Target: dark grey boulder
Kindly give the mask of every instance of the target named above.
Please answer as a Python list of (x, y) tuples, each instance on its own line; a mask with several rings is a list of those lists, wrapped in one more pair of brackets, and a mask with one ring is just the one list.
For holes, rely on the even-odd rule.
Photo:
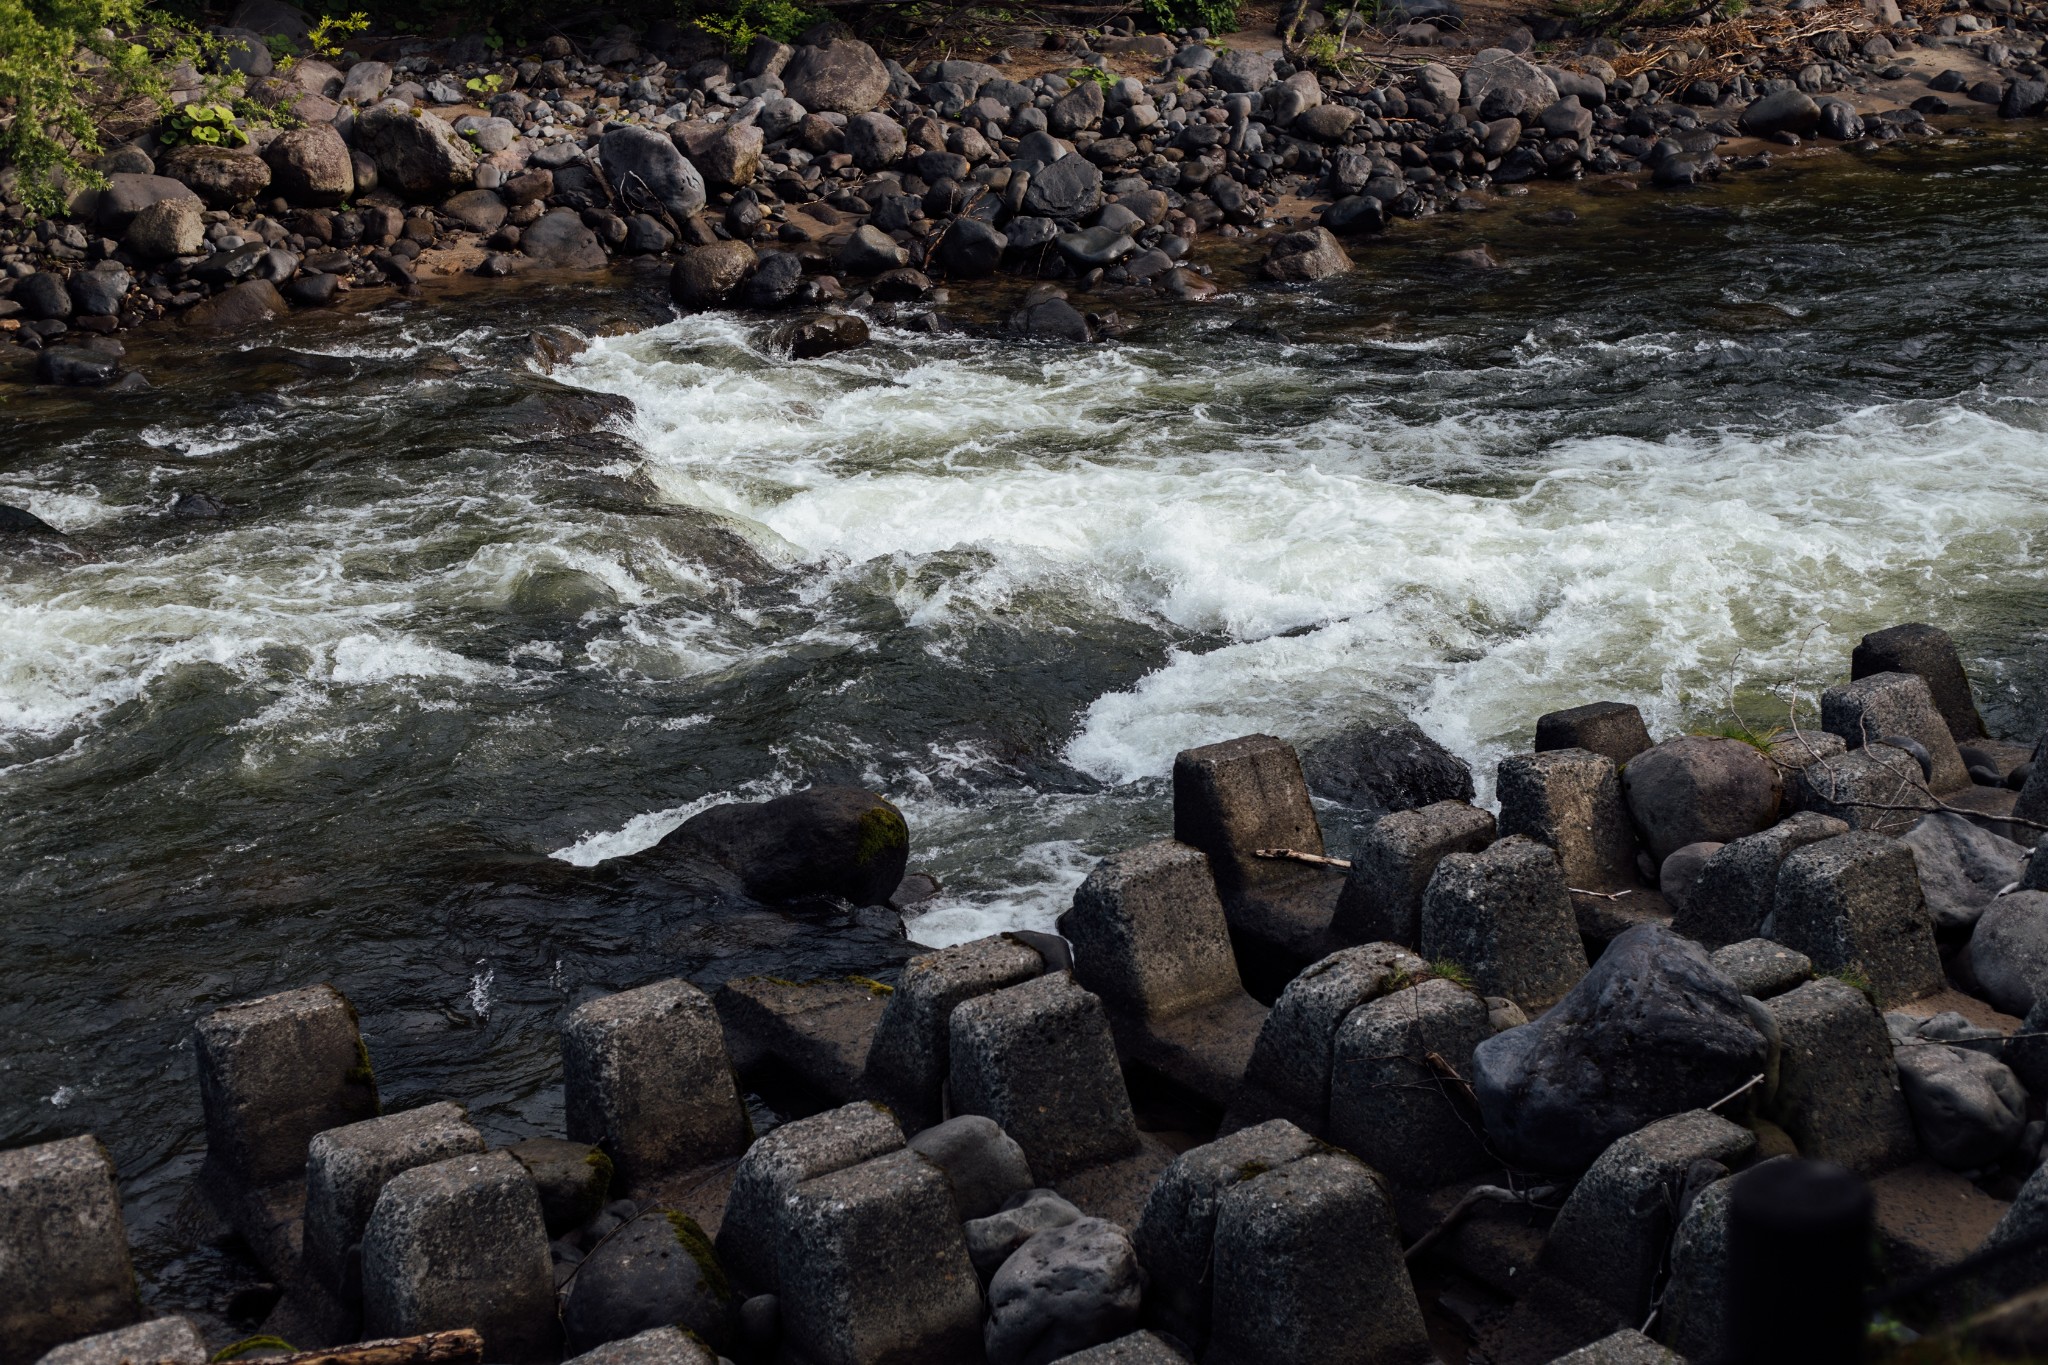
[(453, 195), (440, 207), (443, 213), (468, 230), (485, 235), (495, 232), (506, 221), (507, 209), (501, 197), (495, 191), (472, 189)]
[(74, 312), (74, 300), (64, 277), (52, 271), (38, 271), (19, 279), (11, 297), (27, 318), (38, 320), (62, 320), (70, 318)]
[(871, 225), (863, 225), (853, 232), (836, 254), (834, 264), (839, 271), (855, 275), (872, 275), (904, 266), (908, 261), (908, 253), (883, 231)]
[(1276, 240), (1261, 268), (1266, 279), (1287, 282), (1310, 282), (1348, 272), (1354, 264), (1348, 254), (1328, 229), (1319, 226), (1286, 233)]
[(943, 1170), (952, 1186), (956, 1205), (963, 1221), (981, 1219), (1000, 1212), (1010, 1200), (1033, 1189), (1032, 1173), (1022, 1148), (993, 1121), (980, 1115), (962, 1115), (928, 1128), (911, 1138), (908, 1145)]
[(961, 215), (948, 226), (938, 248), (939, 260), (948, 275), (957, 278), (984, 278), (994, 273), (1008, 245), (1008, 238), (993, 226), (977, 218)]
[(95, 208), (95, 215), (101, 227), (115, 236), (123, 233), (137, 215), (154, 203), (169, 199), (198, 200), (198, 196), (182, 182), (167, 176), (135, 173), (109, 174), (107, 186), (99, 192)]
[(1033, 1189), (1011, 1197), (997, 1212), (964, 1222), (963, 1231), (971, 1260), (983, 1281), (989, 1280), (1017, 1249), (1039, 1232), (1077, 1222), (1084, 1216), (1078, 1208), (1050, 1189)]
[(794, 296), (803, 279), (802, 259), (790, 252), (763, 252), (741, 291), (740, 301), (749, 308), (770, 309), (783, 306)]
[(573, 209), (559, 208), (549, 212), (522, 230), (519, 242), (520, 253), (551, 267), (576, 270), (599, 269), (607, 263), (607, 258), (595, 235)]
[(1463, 75), (1462, 94), (1465, 102), (1473, 105), (1484, 119), (1533, 115), (1555, 104), (1559, 97), (1556, 86), (1540, 69), (1505, 48), (1489, 48), (1476, 53)]
[(614, 1166), (601, 1150), (592, 1144), (538, 1136), (511, 1145), (506, 1151), (525, 1168), (535, 1183), (549, 1237), (558, 1238), (590, 1221), (605, 1206)]
[(1822, 112), (1819, 105), (1806, 93), (1797, 89), (1790, 89), (1760, 97), (1747, 106), (1740, 117), (1740, 128), (1746, 134), (1757, 138), (1785, 131), (1807, 137), (1815, 132), (1821, 124)]
[(36, 375), (39, 382), (71, 386), (98, 386), (111, 383), (121, 374), (117, 358), (80, 347), (62, 346), (44, 349), (37, 357)]
[(901, 812), (882, 797), (859, 788), (823, 785), (761, 803), (717, 805), (687, 820), (647, 855), (655, 861), (705, 856), (735, 872), (750, 895), (766, 902), (822, 896), (837, 898), (858, 906), (882, 904), (901, 882), (908, 857), (908, 831)]
[(1620, 778), (1630, 814), (1655, 864), (1682, 847), (1699, 842), (1728, 843), (1766, 828), (1777, 818), (1784, 784), (1777, 766), (1758, 749), (1739, 740), (1705, 736), (1686, 736), (1657, 745), (1627, 761)]
[(870, 339), (870, 329), (862, 319), (849, 313), (826, 311), (818, 311), (801, 315), (776, 328), (769, 338), (770, 346), (786, 351), (795, 360), (813, 359), (865, 345)]
[(1936, 931), (1968, 929), (1978, 921), (2000, 890), (2020, 880), (2028, 852), (2019, 845), (1985, 829), (1959, 814), (1934, 812), (1921, 817), (1900, 839), (1911, 850)]
[(1091, 269), (1116, 264), (1135, 252), (1136, 244), (1128, 234), (1107, 226), (1098, 226), (1073, 233), (1063, 234), (1054, 241), (1060, 253), (1079, 274)]
[(1924, 680), (1934, 703), (1958, 743), (1985, 738), (1988, 733), (1976, 708), (1957, 648), (1947, 631), (1926, 623), (1907, 623), (1866, 634), (1852, 651), (1851, 680), (1888, 672), (1913, 673)]
[(1538, 1021), (1500, 1033), (1477, 1046), (1473, 1081), (1489, 1138), (1510, 1161), (1544, 1170), (1571, 1171), (1589, 1166), (1610, 1143), (1662, 1117), (1710, 1105), (1764, 1069), (1768, 1046), (1735, 987), (1698, 946), (1657, 925), (1643, 925), (1621, 934), (1571, 991)]
[(1969, 968), (1984, 997), (2003, 1012), (2024, 1017), (2048, 997), (2048, 892), (2022, 890), (1996, 899), (1979, 918), (1969, 944)]
[(890, 72), (873, 47), (849, 35), (841, 35), (821, 44), (800, 46), (780, 75), (787, 95), (809, 111), (857, 115), (877, 108), (890, 89)]
[(117, 316), (126, 295), (133, 283), (133, 277), (124, 269), (103, 267), (74, 274), (69, 281), (69, 292), (78, 314), (85, 316)]
[(1068, 153), (1033, 173), (1024, 193), (1023, 213), (1045, 217), (1077, 219), (1093, 212), (1100, 205), (1102, 178), (1100, 170), (1092, 163), (1077, 154)]
[(1928, 1156), (1955, 1170), (1973, 1170), (1997, 1160), (2016, 1144), (2026, 1121), (2027, 1094), (2010, 1067), (1982, 1052), (1912, 1036), (1899, 1039), (1895, 1033), (1894, 1061), (1920, 1142)]
[(679, 222), (703, 209), (707, 199), (703, 176), (667, 136), (645, 127), (625, 125), (606, 133), (599, 143), (599, 160), (621, 202), (630, 207), (659, 207)]
[(680, 1325), (719, 1349), (729, 1349), (735, 1333), (738, 1302), (708, 1238), (688, 1215), (654, 1208), (615, 1231), (578, 1263), (562, 1309), (562, 1326), (570, 1351), (580, 1352), (657, 1327)]
[(1363, 812), (1382, 813), (1416, 809), (1442, 801), (1472, 801), (1475, 789), (1470, 767), (1410, 721), (1364, 725), (1304, 745), (1301, 750), (1302, 771), (1313, 795)]
[(1132, 1240), (1122, 1227), (1098, 1218), (1086, 1218), (1035, 1234), (1004, 1262), (990, 1283), (984, 1340), (989, 1365), (1049, 1365), (1065, 1356), (1125, 1335), (1138, 1328), (1143, 1282)]
[(700, 309), (720, 306), (738, 289), (756, 263), (755, 253), (747, 244), (735, 241), (716, 241), (687, 251), (676, 263), (671, 272), (670, 291), (675, 303), (687, 308)]
[(1083, 343), (1092, 339), (1086, 318), (1063, 299), (1053, 298), (1028, 305), (1011, 316), (1007, 325), (1012, 331), (1036, 339)]
[(1863, 137), (1865, 130), (1864, 120), (1850, 104), (1838, 99), (1831, 99), (1821, 103), (1821, 118), (1817, 129), (1818, 135), (1832, 140), (1845, 142), (1854, 141)]
[(353, 130), (353, 147), (369, 156), (376, 164), (379, 186), (392, 189), (410, 198), (438, 200), (473, 185), (478, 159), (473, 148), (453, 132), (450, 125), (434, 115), (420, 115), (388, 105), (376, 105), (357, 114)]
[(0, 503), (0, 537), (10, 538), (32, 536), (62, 538), (63, 534), (40, 518), (22, 508)]

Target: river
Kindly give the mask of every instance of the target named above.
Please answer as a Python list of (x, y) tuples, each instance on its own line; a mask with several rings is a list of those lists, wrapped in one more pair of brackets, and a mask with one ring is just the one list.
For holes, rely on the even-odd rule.
[[(669, 315), (653, 275), (590, 285), (500, 285), (290, 321), (262, 341), (347, 360), (308, 371), (181, 340), (136, 348), (149, 393), (10, 397), (0, 431), (0, 496), (70, 532), (81, 559), (0, 558), (0, 1146), (94, 1131), (119, 1162), (148, 1299), (216, 1311), (248, 1272), (178, 1242), (176, 1207), (203, 1147), (189, 1030), (200, 1012), (270, 990), (329, 979), (359, 1006), (388, 1107), (458, 1098), (495, 1141), (559, 1126), (557, 1019), (578, 999), (656, 977), (883, 970), (894, 953), (882, 928), (709, 909), (701, 892), (617, 862), (706, 805), (838, 780), (875, 786), (905, 809), (919, 866), (947, 888), (909, 928), (930, 944), (1052, 921), (1095, 857), (1168, 828), (1165, 776), (1177, 749), (1260, 729), (1298, 740), (1405, 715), (1489, 775), (1545, 710), (1609, 696), (1637, 702), (1660, 735), (1715, 722), (1731, 703), (1759, 726), (1782, 720), (1785, 685), (1835, 681), (1864, 630), (1924, 618), (1955, 633), (1994, 733), (2031, 739), (2048, 707), (2043, 537), (2048, 534), (2048, 142), (1993, 137), (1786, 165), (1692, 194), (1546, 195), (1413, 225), (1359, 248), (1357, 273), (1311, 291), (1236, 290), (1210, 306), (1139, 312), (1125, 341), (1078, 349), (880, 328), (870, 347), (799, 364), (766, 352), (759, 319)], [(551, 324), (595, 338), (550, 376), (531, 359), (528, 333)], [(169, 516), (173, 496), (196, 488), (235, 511), (218, 523)], [(1484, 239), (1508, 268), (1463, 273), (1443, 255)], [(589, 431), (611, 395), (632, 409)], [(1527, 221), (1567, 204), (1579, 222)]]

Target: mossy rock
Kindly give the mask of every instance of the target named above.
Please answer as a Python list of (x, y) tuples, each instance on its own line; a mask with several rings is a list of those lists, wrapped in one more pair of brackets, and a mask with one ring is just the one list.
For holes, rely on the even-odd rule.
[(815, 787), (764, 803), (720, 805), (693, 816), (646, 855), (653, 862), (712, 862), (736, 872), (749, 895), (768, 903), (830, 896), (860, 906), (884, 904), (902, 881), (910, 851), (908, 824), (898, 809), (876, 793), (852, 787)]
[(529, 1171), (538, 1190), (549, 1237), (557, 1238), (589, 1221), (603, 1208), (611, 1187), (614, 1167), (609, 1157), (591, 1144), (552, 1138), (532, 1138), (510, 1146), (507, 1151)]
[(719, 1352), (730, 1352), (736, 1340), (738, 1299), (708, 1237), (688, 1214), (657, 1208), (644, 1213), (611, 1234), (578, 1264), (561, 1317), (570, 1352), (577, 1353), (660, 1326), (674, 1325), (694, 1333)]

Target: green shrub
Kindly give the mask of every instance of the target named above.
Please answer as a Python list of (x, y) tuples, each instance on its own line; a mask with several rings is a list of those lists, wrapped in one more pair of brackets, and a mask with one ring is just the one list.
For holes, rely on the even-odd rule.
[(818, 13), (792, 0), (733, 0), (721, 13), (708, 10), (696, 14), (693, 21), (696, 27), (724, 42), (730, 51), (743, 51), (761, 36), (785, 43), (816, 22)]
[(1163, 30), (1203, 28), (1213, 35), (1236, 31), (1239, 20), (1237, 0), (1144, 0), (1144, 10), (1148, 19)]
[(232, 147), (245, 145), (249, 140), (247, 134), (237, 123), (235, 110), (224, 104), (205, 104), (194, 102), (179, 107), (166, 121), (162, 136), (165, 143), (171, 145), (187, 143)]

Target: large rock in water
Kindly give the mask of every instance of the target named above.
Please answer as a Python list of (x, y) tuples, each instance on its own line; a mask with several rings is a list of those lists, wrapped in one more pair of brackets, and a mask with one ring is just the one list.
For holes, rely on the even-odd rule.
[(687, 308), (700, 309), (722, 304), (741, 283), (756, 263), (755, 253), (745, 242), (719, 241), (691, 249), (678, 260), (671, 273), (670, 292), (675, 302)]
[(1630, 759), (1620, 775), (1629, 812), (1653, 859), (1659, 864), (1679, 848), (1699, 842), (1729, 843), (1768, 827), (1775, 820), (1783, 795), (1783, 780), (1776, 765), (1757, 748), (1738, 740), (1705, 736), (1685, 736), (1656, 746)]
[(869, 112), (879, 105), (889, 89), (890, 74), (873, 47), (851, 36), (840, 36), (820, 45), (800, 47), (781, 75), (787, 95), (812, 112), (836, 112), (850, 116)]
[(1384, 813), (1421, 808), (1441, 801), (1471, 801), (1475, 791), (1470, 767), (1411, 722), (1403, 720), (1392, 724), (1363, 726), (1305, 745), (1300, 753), (1304, 775), (1314, 795), (1361, 811)]
[(1004, 1262), (988, 1287), (989, 1319), (984, 1333), (989, 1365), (1046, 1365), (1084, 1349), (1121, 1337), (1138, 1328), (1143, 1281), (1132, 1240), (1122, 1227), (1098, 1218), (1086, 1218), (1035, 1234)]
[(1622, 933), (1572, 990), (1541, 1019), (1488, 1038), (1474, 1051), (1474, 1084), (1488, 1136), (1510, 1161), (1543, 1170), (1570, 1171), (1587, 1167), (1613, 1141), (1665, 1116), (1705, 1107), (1763, 1070), (1769, 1047), (1736, 989), (1697, 945), (1658, 925), (1642, 925)]
[(881, 796), (858, 788), (823, 785), (759, 804), (729, 804), (712, 807), (688, 820), (656, 845), (664, 853), (705, 855), (735, 871), (750, 895), (767, 902), (815, 896), (833, 896), (859, 906), (883, 903), (902, 881), (908, 858), (908, 831), (901, 812)]
[(1761, 137), (1782, 131), (1809, 136), (1819, 127), (1822, 116), (1821, 108), (1806, 92), (1793, 89), (1763, 96), (1751, 102), (1740, 115), (1741, 131), (1750, 136)]
[(1318, 226), (1285, 234), (1275, 242), (1262, 268), (1267, 278), (1279, 281), (1315, 281), (1352, 270), (1353, 262), (1336, 238), (1325, 228)]
[(721, 1349), (731, 1349), (738, 1302), (708, 1238), (693, 1220), (679, 1213), (654, 1208), (613, 1233), (578, 1265), (561, 1317), (570, 1352), (580, 1352), (660, 1326), (679, 1325)]
[(599, 155), (606, 175), (623, 203), (632, 207), (659, 206), (679, 222), (701, 211), (707, 200), (703, 176), (668, 137), (643, 126), (624, 126), (606, 133), (599, 144)]
[(438, 117), (379, 104), (359, 113), (353, 131), (355, 147), (369, 156), (377, 167), (379, 186), (393, 188), (410, 198), (439, 200), (473, 184), (478, 161), (475, 151)]

